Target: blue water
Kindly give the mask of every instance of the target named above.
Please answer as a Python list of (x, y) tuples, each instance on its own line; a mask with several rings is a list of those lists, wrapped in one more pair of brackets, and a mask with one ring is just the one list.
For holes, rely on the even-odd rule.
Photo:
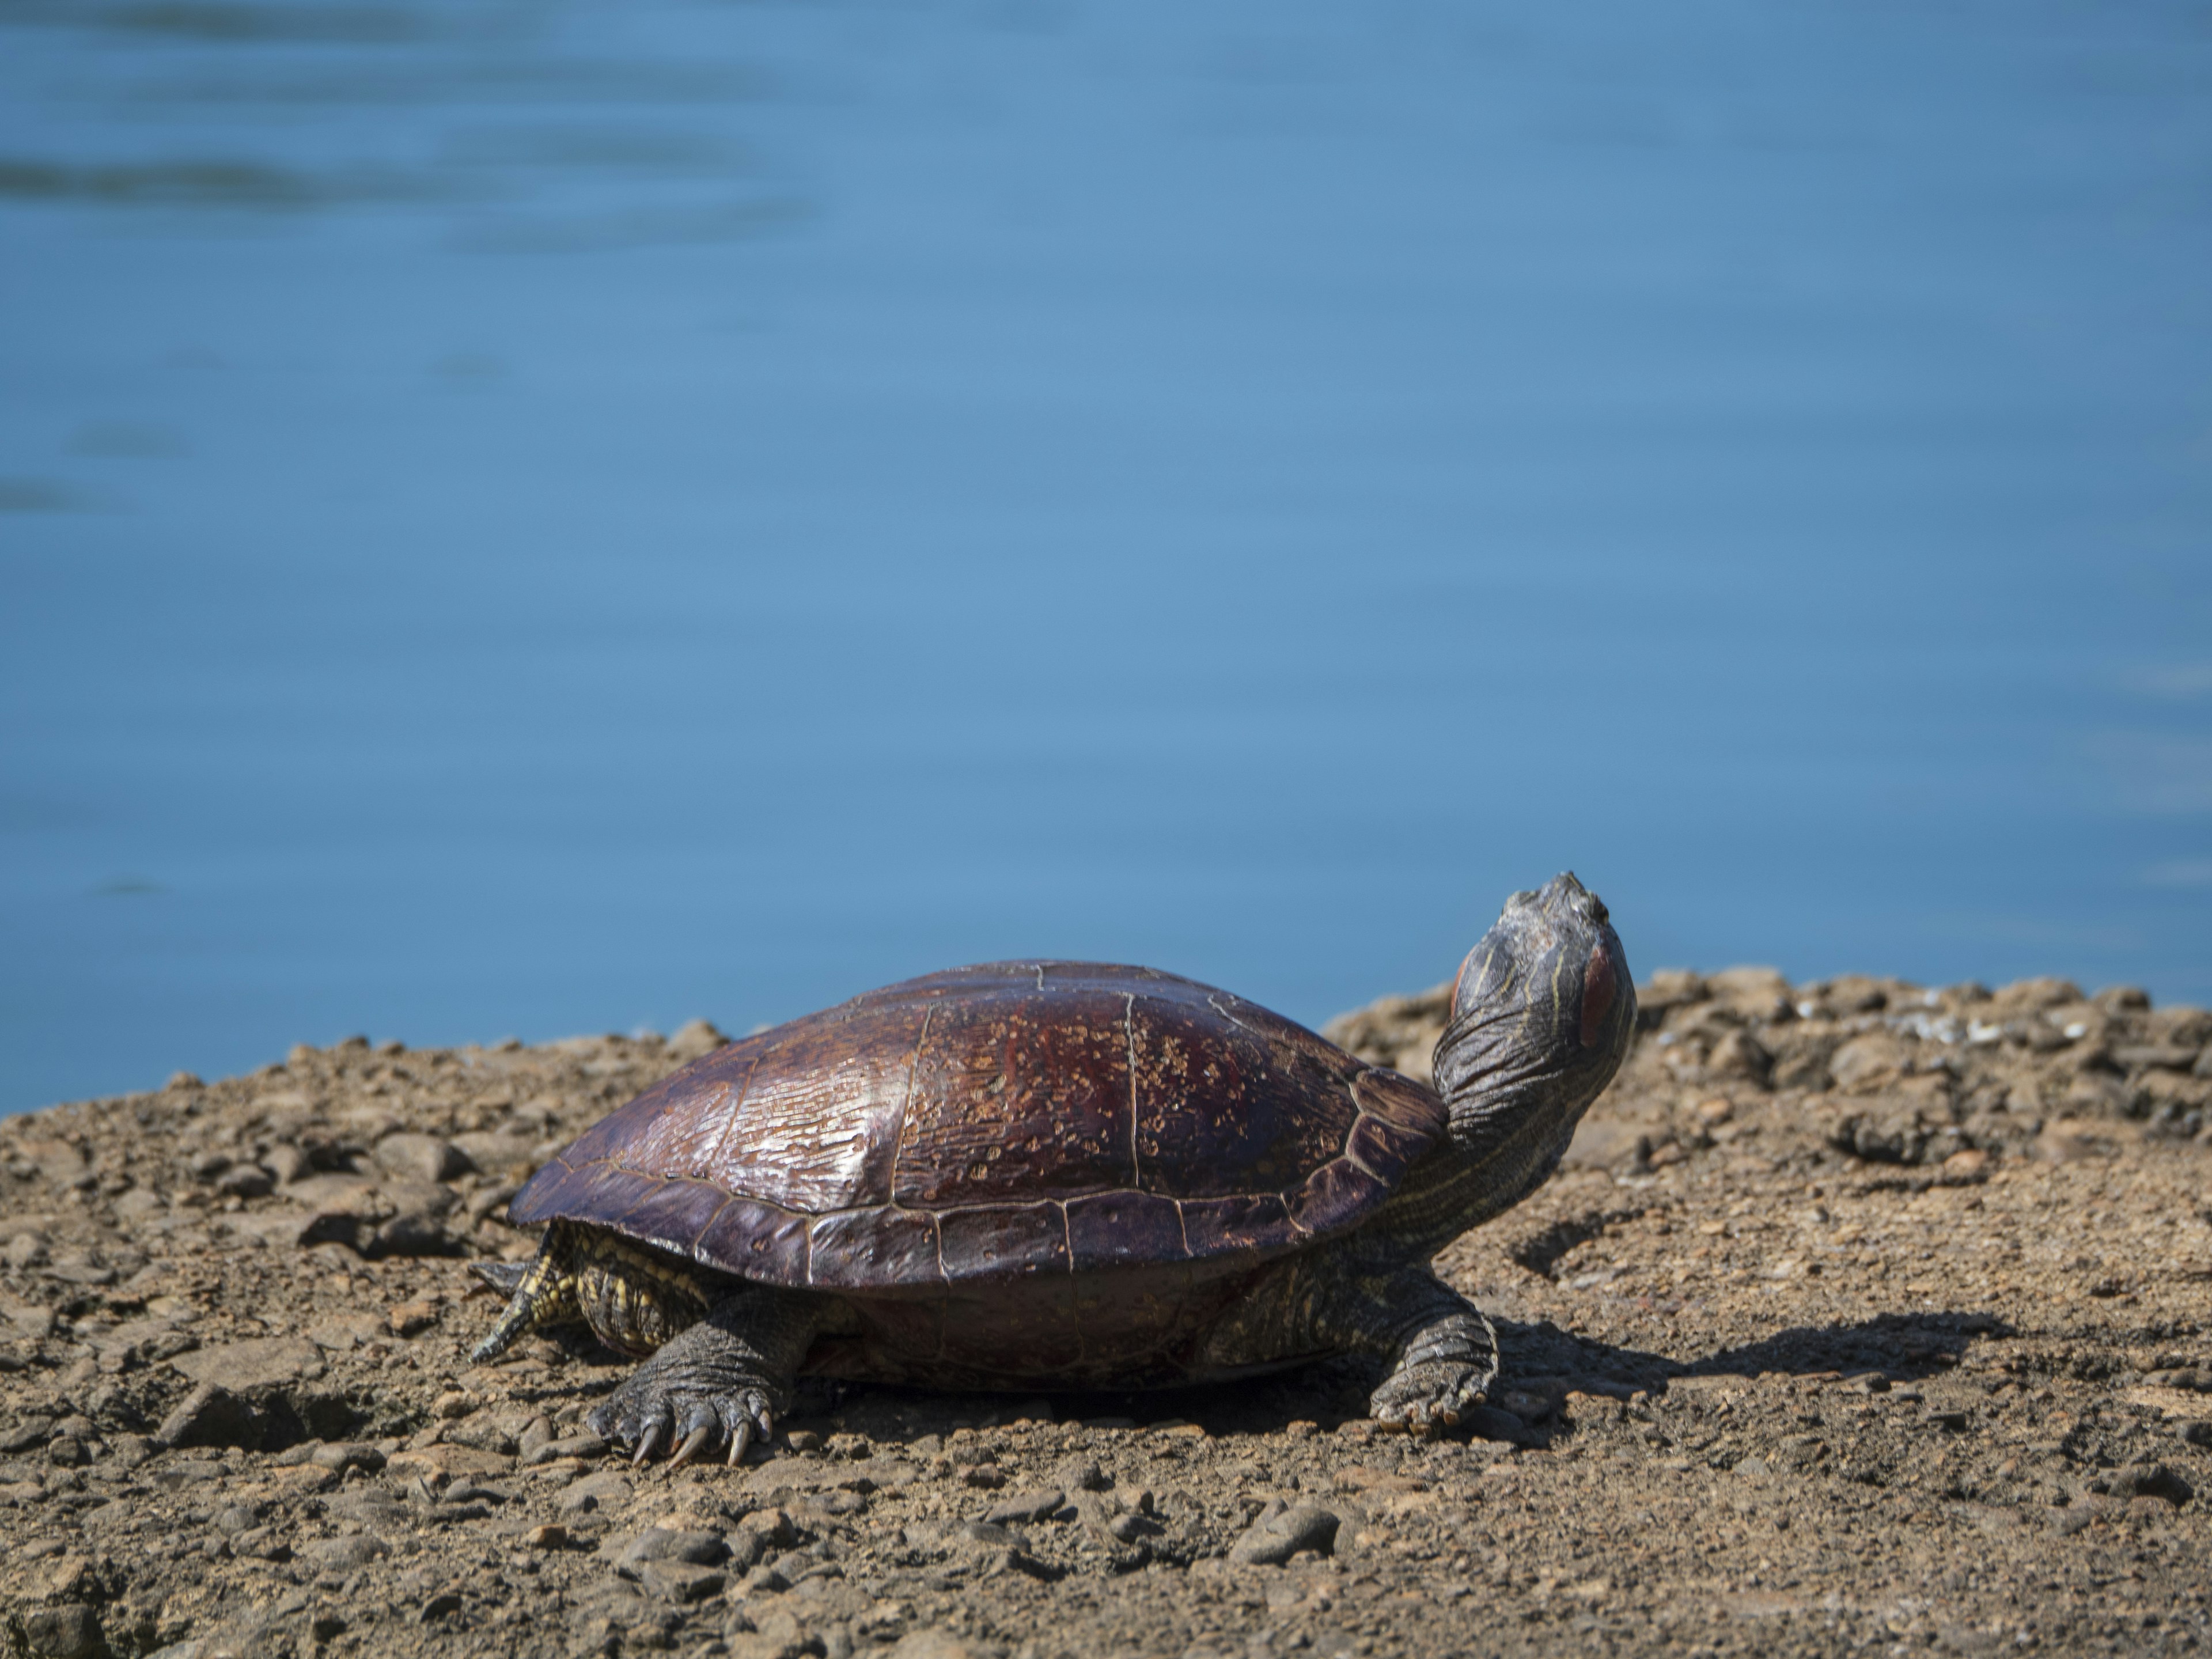
[(1030, 952), (1141, 961), (1212, 980), (1304, 1019), (1445, 976), (1507, 892), (1571, 866), (1608, 898), (1637, 967), (1769, 961), (1801, 977), (1857, 969), (1942, 981), (2051, 972), (2212, 1002), (2212, 38), (2195, 5), (1753, 3), (968, 5), (0, 0), (0, 1109), (236, 1070), (357, 1030), (421, 1044), (715, 1021), (738, 1030), (936, 966)]

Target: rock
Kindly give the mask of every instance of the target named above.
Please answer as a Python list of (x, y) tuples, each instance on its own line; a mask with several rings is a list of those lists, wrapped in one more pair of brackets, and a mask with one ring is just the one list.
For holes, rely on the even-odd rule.
[(100, 1625), (92, 1608), (80, 1604), (34, 1609), (22, 1616), (23, 1635), (32, 1652), (46, 1659), (95, 1659), (107, 1650)]
[(276, 1178), (266, 1170), (256, 1164), (238, 1164), (225, 1171), (216, 1182), (216, 1190), (222, 1194), (249, 1200), (264, 1196), (273, 1190)]
[(410, 1525), (410, 1515), (406, 1506), (389, 1492), (373, 1486), (349, 1491), (330, 1498), (325, 1506), (330, 1516), (368, 1526), (392, 1528)]
[(524, 1451), (522, 1460), (525, 1467), (532, 1467), (565, 1458), (592, 1459), (603, 1455), (607, 1449), (606, 1443), (598, 1435), (584, 1433), (541, 1442), (532, 1450)]
[(439, 1312), (437, 1304), (425, 1301), (414, 1301), (394, 1307), (387, 1316), (387, 1327), (393, 1334), (404, 1338), (411, 1338), (428, 1329), (437, 1322)]
[(603, 1508), (614, 1508), (628, 1502), (633, 1492), (629, 1482), (619, 1474), (608, 1472), (578, 1479), (561, 1492), (557, 1507), (565, 1514), (586, 1512)]
[(1231, 1560), (1248, 1564), (1280, 1565), (1302, 1551), (1331, 1553), (1341, 1521), (1336, 1513), (1319, 1504), (1305, 1504), (1286, 1509), (1272, 1504), (1235, 1543), (1229, 1553)]
[(706, 1566), (718, 1566), (731, 1558), (730, 1547), (720, 1534), (709, 1531), (672, 1530), (654, 1528), (637, 1534), (617, 1553), (617, 1570), (637, 1567), (650, 1561), (672, 1561)]
[(981, 1659), (979, 1650), (969, 1643), (940, 1630), (931, 1628), (906, 1633), (889, 1650), (887, 1659)]
[(1828, 1138), (1838, 1149), (1870, 1162), (1914, 1165), (1924, 1160), (1932, 1146), (1941, 1146), (1940, 1125), (1929, 1122), (1928, 1114), (1914, 1101), (1893, 1098), (1861, 1110), (1848, 1112), (1836, 1120)]
[(635, 1576), (649, 1592), (662, 1599), (681, 1603), (699, 1601), (721, 1593), (726, 1585), (726, 1574), (713, 1568), (674, 1559), (650, 1559), (639, 1565)]
[(1715, 1042), (1705, 1062), (1705, 1071), (1711, 1078), (1739, 1079), (1763, 1085), (1768, 1081), (1774, 1059), (1767, 1048), (1747, 1031), (1732, 1030), (1723, 1033)]
[(1064, 1493), (1059, 1489), (1042, 1489), (1014, 1492), (998, 1501), (988, 1510), (985, 1518), (989, 1522), (1000, 1524), (1042, 1521), (1061, 1509), (1066, 1502)]
[(361, 1175), (334, 1172), (307, 1175), (288, 1184), (284, 1195), (288, 1200), (320, 1213), (374, 1217), (381, 1209), (382, 1196), (375, 1182)]
[(20, 1271), (42, 1265), (47, 1258), (48, 1245), (43, 1236), (35, 1231), (20, 1232), (9, 1240), (3, 1254), (9, 1265)]
[(1899, 1040), (1886, 1032), (1875, 1032), (1856, 1037), (1840, 1046), (1831, 1058), (1828, 1068), (1838, 1087), (1850, 1092), (1863, 1092), (1882, 1086), (1905, 1073), (1909, 1060)]
[(441, 1443), (421, 1448), (411, 1448), (391, 1454), (386, 1469), (396, 1475), (482, 1476), (506, 1474), (514, 1468), (514, 1460), (499, 1453), (455, 1443)]
[(1556, 1411), (1560, 1402), (1560, 1395), (1549, 1391), (1533, 1388), (1506, 1388), (1497, 1394), (1497, 1405), (1520, 1424), (1540, 1422)]
[(416, 1210), (398, 1214), (377, 1226), (364, 1253), (374, 1257), (396, 1256), (419, 1257), (454, 1255), (459, 1247), (437, 1216)]
[(313, 1166), (310, 1156), (301, 1147), (287, 1143), (281, 1143), (270, 1148), (262, 1159), (262, 1166), (269, 1171), (280, 1184), (289, 1184), (304, 1179), (313, 1173)]
[(1748, 1021), (1765, 1022), (1788, 1017), (1794, 998), (1789, 981), (1776, 969), (1765, 966), (1741, 966), (1717, 971), (1705, 977), (1705, 988), (1709, 998), (1737, 1018)]
[(380, 1539), (367, 1532), (308, 1541), (301, 1552), (311, 1561), (327, 1571), (344, 1571), (362, 1568), (390, 1553), (389, 1547)]
[(403, 1131), (386, 1135), (374, 1145), (371, 1159), (380, 1171), (399, 1179), (433, 1184), (448, 1180), (468, 1171), (468, 1159), (452, 1144), (432, 1134)]
[(1522, 1419), (1509, 1412), (1491, 1406), (1474, 1406), (1462, 1411), (1460, 1425), (1478, 1439), (1517, 1444), (1526, 1440), (1527, 1425)]
[(524, 1540), (527, 1547), (537, 1550), (555, 1551), (567, 1548), (572, 1540), (567, 1528), (556, 1523), (549, 1523), (533, 1527), (525, 1534)]
[(161, 1194), (148, 1188), (134, 1187), (118, 1196), (114, 1202), (118, 1219), (127, 1230), (167, 1211), (168, 1205)]
[(2202, 1447), (2212, 1447), (2212, 1421), (2202, 1419), (2192, 1419), (2181, 1422), (2176, 1428), (2176, 1437), (2189, 1445)]
[(357, 1467), (373, 1474), (386, 1466), (386, 1455), (376, 1446), (365, 1443), (340, 1442), (313, 1444), (307, 1461), (318, 1467), (342, 1473), (347, 1468)]
[(1073, 1457), (1062, 1462), (1054, 1476), (1065, 1490), (1091, 1492), (1104, 1490), (1109, 1483), (1097, 1462), (1093, 1458)]
[(695, 1018), (681, 1025), (668, 1041), (667, 1048), (672, 1056), (686, 1060), (699, 1057), (726, 1044), (730, 1040), (708, 1020)]
[(759, 1547), (757, 1554), (787, 1548), (797, 1539), (796, 1528), (788, 1513), (781, 1507), (756, 1510), (744, 1517), (739, 1523), (740, 1532), (757, 1540)]
[(206, 1383), (239, 1394), (321, 1377), (325, 1369), (319, 1348), (313, 1342), (296, 1336), (250, 1339), (179, 1354), (168, 1362), (173, 1368), (197, 1382)]
[(488, 1175), (520, 1176), (528, 1173), (536, 1164), (536, 1141), (529, 1137), (501, 1132), (476, 1132), (455, 1135), (451, 1145), (474, 1168)]
[(167, 1447), (204, 1446), (234, 1446), (251, 1449), (260, 1445), (267, 1427), (268, 1419), (263, 1410), (215, 1382), (203, 1382), (165, 1418), (153, 1437), (156, 1444)]
[(552, 1443), (555, 1437), (550, 1420), (542, 1414), (534, 1418), (526, 1425), (519, 1436), (516, 1449), (526, 1466), (538, 1449)]
[(34, 1341), (43, 1340), (52, 1333), (57, 1316), (52, 1308), (20, 1301), (0, 1291), (0, 1314), (22, 1335)]

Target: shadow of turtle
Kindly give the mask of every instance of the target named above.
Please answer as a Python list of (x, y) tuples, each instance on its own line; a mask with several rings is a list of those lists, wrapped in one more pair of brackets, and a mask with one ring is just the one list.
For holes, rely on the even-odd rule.
[[(1490, 1407), (1459, 1431), (1541, 1449), (1567, 1430), (1559, 1407), (1573, 1391), (1625, 1399), (1638, 1392), (1662, 1395), (1676, 1378), (1708, 1376), (1875, 1376), (1899, 1382), (1917, 1380), (1956, 1366), (1976, 1340), (2009, 1336), (2012, 1328), (1990, 1314), (1972, 1310), (1883, 1314), (1865, 1321), (1786, 1328), (1753, 1342), (1686, 1357), (1613, 1345), (1561, 1329), (1548, 1321), (1529, 1323), (1497, 1320), (1502, 1364)], [(1123, 1428), (1187, 1422), (1212, 1436), (1293, 1432), (1367, 1433), (1365, 1401), (1378, 1376), (1371, 1361), (1340, 1358), (1235, 1383), (1145, 1391), (1001, 1395), (957, 1394), (862, 1385), (809, 1399), (805, 1407), (887, 1441), (998, 1426), (1027, 1418)]]
[(1930, 1310), (1913, 1313), (1886, 1313), (1865, 1321), (1786, 1328), (1753, 1342), (1688, 1358), (1619, 1346), (1562, 1330), (1547, 1320), (1531, 1324), (1497, 1321), (1502, 1360), (1500, 1389), (1551, 1377), (1591, 1393), (1662, 1392), (1670, 1380), (1685, 1376), (1784, 1374), (1796, 1376), (1881, 1374), (1896, 1381), (1915, 1380), (1957, 1365), (1976, 1339), (2013, 1335), (2013, 1328), (1992, 1314), (1973, 1310)]

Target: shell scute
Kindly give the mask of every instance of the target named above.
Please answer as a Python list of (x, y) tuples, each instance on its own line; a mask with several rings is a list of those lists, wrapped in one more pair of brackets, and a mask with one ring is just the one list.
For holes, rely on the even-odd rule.
[(1046, 1273), (1065, 1277), (1070, 1267), (1066, 1218), (1060, 1204), (1048, 1202), (948, 1210), (939, 1217), (946, 1276), (952, 1279), (1003, 1279)]
[(942, 1285), (945, 1281), (940, 1256), (939, 1219), (933, 1213), (884, 1207), (837, 1212), (813, 1220), (809, 1231), (810, 1283), (817, 1289), (866, 1290), (890, 1285)]
[(1077, 1272), (1180, 1262), (1189, 1259), (1180, 1204), (1175, 1200), (1134, 1190), (1103, 1193), (1068, 1202), (1066, 1211), (1071, 1252)]
[[(794, 1288), (805, 1288), (811, 1282), (810, 1217), (741, 1196), (731, 1196), (700, 1237), (690, 1253), (697, 1259), (760, 1281)], [(628, 1232), (631, 1230), (622, 1218), (600, 1216), (591, 1218)]]
[(1326, 1235), (1341, 1231), (1381, 1204), (1390, 1188), (1384, 1182), (1345, 1158), (1333, 1160), (1310, 1176), (1289, 1206), (1292, 1223), (1310, 1234)]
[(907, 1112), (897, 1146), (891, 1196), (902, 1206), (936, 1207), (1006, 1202), (1127, 1183), (1133, 1176), (1125, 998), (1085, 988), (1055, 995), (1030, 982), (936, 1003), (915, 1060), (913, 1099), (924, 1109)]

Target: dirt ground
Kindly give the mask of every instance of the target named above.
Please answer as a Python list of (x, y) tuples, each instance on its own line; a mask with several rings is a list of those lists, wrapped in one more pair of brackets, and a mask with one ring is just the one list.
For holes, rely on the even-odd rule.
[[(860, 1390), (817, 1399), (738, 1470), (637, 1471), (606, 1455), (580, 1421), (624, 1369), (607, 1353), (538, 1340), (489, 1369), (465, 1357), (495, 1312), (467, 1258), (526, 1255), (501, 1206), (527, 1170), (589, 1121), (718, 1039), (714, 1031), (431, 1052), (350, 1042), (225, 1081), (60, 1108), (0, 1123), (0, 1626), (12, 1651), (47, 1655), (600, 1654), (997, 1656), (1930, 1651), (2185, 1652), (2211, 1642), (2212, 1343), (2212, 1016), (2051, 981), (1936, 991), (1875, 978), (1792, 987), (1765, 969), (1653, 976), (1637, 1049), (1553, 1182), (1439, 1264), (1498, 1321), (1506, 1370), (1474, 1431), (1430, 1443), (1376, 1433), (1358, 1413), (1365, 1379), (1341, 1366), (1216, 1392), (1045, 1399)], [(1364, 1054), (1424, 1072), (1442, 1001), (1390, 998), (1329, 1028)]]

